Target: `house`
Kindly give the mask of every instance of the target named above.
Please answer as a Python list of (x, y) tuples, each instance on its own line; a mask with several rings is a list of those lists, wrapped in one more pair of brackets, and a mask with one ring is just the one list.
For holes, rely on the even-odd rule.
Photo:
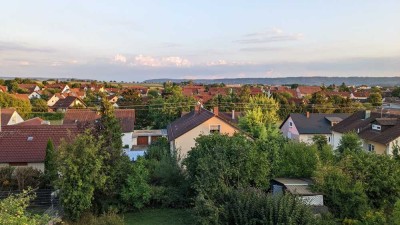
[(0, 166), (29, 166), (44, 172), (44, 164), (47, 144), (50, 139), (56, 148), (60, 145), (62, 139), (68, 142), (72, 140), (78, 132), (77, 126), (58, 126), (60, 125), (48, 126), (39, 125), (37, 126), (34, 125), (30, 126), (3, 126), (0, 132)]
[(108, 103), (109, 102), (113, 104), (117, 102), (119, 98), (117, 97), (119, 96), (113, 95), (109, 95), (111, 96), (107, 96)]
[(382, 110), (372, 112), (369, 110), (359, 111), (350, 116), (339, 123), (332, 128), (332, 135), (334, 148), (338, 147), (343, 134), (351, 131), (356, 132), (362, 141), (362, 146), (364, 150), (371, 152), (375, 152), (378, 154), (382, 154), (393, 155), (392, 149), (396, 144), (400, 145), (400, 115), (394, 110), (386, 111)]
[(334, 113), (330, 114), (318, 113), (310, 113), (308, 112), (304, 114), (298, 113), (291, 113), (282, 123), (279, 128), (282, 133), (284, 137), (294, 140), (311, 144), (313, 143), (313, 137), (316, 135), (325, 135), (329, 144), (333, 145), (332, 134), (331, 128), (338, 123), (349, 116), (351, 114), (341, 113)]
[(59, 89), (60, 91), (60, 93), (68, 93), (70, 92), (70, 88), (67, 84), (55, 83), (54, 84), (50, 84), (46, 85), (46, 87), (44, 88), (49, 89)]
[(52, 106), (61, 98), (66, 98), (61, 94), (57, 93), (55, 94), (54, 94), (48, 99), (47, 104), (48, 106)]
[(370, 92), (369, 92), (363, 91), (365, 92), (352, 92), (350, 95), (350, 99), (355, 100), (362, 102), (366, 102), (370, 94)]
[(309, 96), (310, 96), (315, 93), (321, 91), (321, 87), (317, 86), (298, 86), (296, 89), (297, 98), (303, 98)]
[(86, 108), (86, 104), (83, 101), (83, 100), (77, 97), (71, 96), (67, 96), (67, 97), (63, 99), (61, 97), (53, 106), (49, 107), (54, 111), (58, 111), (65, 112), (67, 109), (72, 108)]
[[(123, 146), (126, 148), (132, 148), (133, 142), (133, 137), (135, 118), (135, 109), (115, 109), (114, 113), (117, 119), (119, 120), (123, 134), (122, 138)], [(64, 115), (63, 124), (67, 125), (80, 124), (90, 123), (94, 123), (101, 118), (100, 113), (96, 111), (88, 109), (68, 109)]]
[(272, 194), (278, 194), (289, 193), (293, 195), (297, 196), (306, 204), (313, 206), (324, 206), (324, 202), (323, 195), (320, 193), (312, 191), (311, 187), (313, 184), (312, 180), (308, 179), (300, 178), (276, 178), (271, 180), (271, 188)]
[(37, 98), (41, 98), (41, 94), (40, 96), (39, 91), (35, 91), (33, 92), (29, 94), (28, 93), (28, 98), (31, 99)]
[(163, 129), (159, 130), (137, 130), (133, 131), (133, 149), (147, 149), (147, 145), (148, 146), (159, 138), (163, 137), (167, 137), (167, 131), (166, 129)]
[(41, 90), (39, 86), (36, 84), (18, 84), (18, 88), (21, 89), (26, 90), (30, 93), (34, 92), (39, 91)]
[(214, 133), (218, 133), (232, 135), (235, 133), (239, 132), (239, 130), (236, 126), (229, 122), (219, 115), (218, 107), (214, 108), (213, 112), (207, 110), (203, 108), (199, 105), (196, 105), (195, 109), (169, 124), (167, 128), (168, 140), (170, 142), (171, 150), (173, 151), (177, 151), (182, 158), (186, 157), (191, 148), (195, 146), (195, 139), (201, 135), (208, 135)]
[(9, 108), (7, 109), (0, 109), (0, 122), (1, 122), (0, 126), (12, 125), (20, 123), (24, 121), (24, 120), (18, 113), (15, 109)]
[(6, 93), (8, 91), (8, 87), (6, 86), (4, 86), (0, 85), (0, 92)]

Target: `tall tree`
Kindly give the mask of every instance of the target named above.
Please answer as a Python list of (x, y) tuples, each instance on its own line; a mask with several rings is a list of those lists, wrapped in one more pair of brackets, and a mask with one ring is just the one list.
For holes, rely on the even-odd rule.
[(79, 219), (83, 211), (89, 209), (92, 205), (92, 201), (95, 189), (102, 186), (104, 184), (105, 178), (101, 173), (102, 163), (102, 157), (99, 153), (99, 150), (102, 143), (95, 139), (89, 132), (84, 132), (86, 133), (77, 136), (74, 142), (68, 144), (64, 141), (58, 149), (59, 154), (58, 161), (58, 167), (61, 175), (58, 181), (57, 185), (61, 192), (61, 203), (68, 218), (75, 220)]
[(44, 172), (45, 179), (47, 184), (51, 184), (51, 185), (55, 183), (58, 177), (58, 171), (57, 164), (56, 160), (57, 160), (55, 151), (53, 143), (51, 139), (49, 139), (47, 145), (46, 149), (45, 164), (44, 162), (45, 168), (45, 174)]

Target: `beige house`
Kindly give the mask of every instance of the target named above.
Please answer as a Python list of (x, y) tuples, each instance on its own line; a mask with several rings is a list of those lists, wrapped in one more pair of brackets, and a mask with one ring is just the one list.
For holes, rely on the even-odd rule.
[(219, 116), (219, 112), (217, 107), (214, 108), (213, 112), (207, 110), (199, 106), (196, 106), (195, 110), (191, 112), (184, 115), (180, 118), (171, 123), (167, 128), (168, 139), (170, 143), (171, 149), (173, 151), (177, 151), (178, 155), (182, 158), (186, 157), (191, 148), (195, 146), (195, 139), (201, 135), (208, 135), (212, 133), (218, 133), (230, 135), (239, 132), (239, 129), (234, 125), (226, 120), (221, 116)]
[(352, 131), (357, 133), (362, 142), (362, 146), (365, 151), (372, 152), (379, 154), (393, 155), (393, 148), (396, 144), (400, 146), (400, 114), (394, 112), (373, 111), (366, 110), (364, 111), (360, 111), (355, 113), (346, 119), (334, 126), (332, 129), (333, 147), (337, 148), (343, 135), (344, 134)]

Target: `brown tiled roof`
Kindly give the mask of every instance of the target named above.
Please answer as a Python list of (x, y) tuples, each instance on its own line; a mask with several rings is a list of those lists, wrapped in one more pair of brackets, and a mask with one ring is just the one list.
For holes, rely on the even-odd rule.
[[(344, 133), (348, 132), (353, 131), (357, 132), (360, 138), (376, 142), (383, 144), (387, 144), (400, 136), (400, 115), (396, 114), (388, 113), (382, 113), (382, 117), (380, 112), (371, 112), (369, 117), (365, 119), (365, 111), (358, 111), (346, 119), (334, 126), (332, 130), (340, 133)], [(373, 130), (371, 128), (373, 123), (382, 123), (381, 131)], [(393, 121), (396, 120), (396, 123)]]
[(37, 162), (44, 162), (47, 143), (50, 138), (56, 147), (60, 145), (62, 138), (69, 142), (78, 134), (78, 130), (76, 126), (44, 126), (40, 125), (38, 126), (3, 126), (0, 135), (0, 163), (21, 162), (26, 162), (30, 163)]
[(217, 117), (228, 124), (236, 129), (238, 129), (235, 125), (228, 120), (226, 120), (223, 116), (217, 115), (203, 108), (202, 108), (197, 112), (194, 110), (188, 113), (183, 114), (182, 117), (179, 118), (171, 123), (167, 126), (168, 140), (170, 141), (174, 140), (184, 134), (198, 126), (213, 117)]
[(1, 123), (0, 125), (4, 126), (7, 125), (11, 118), (11, 117), (16, 110), (14, 109), (9, 108), (7, 109), (3, 108), (0, 110), (1, 116)]
[(352, 93), (354, 97), (365, 97), (363, 98), (368, 97), (369, 97), (370, 93), (371, 92), (362, 91), (364, 92), (354, 92)]
[[(63, 124), (76, 124), (80, 122), (81, 123), (92, 123), (101, 118), (101, 115), (97, 112), (93, 110), (87, 109), (68, 109), (65, 114), (63, 122)], [(135, 110), (133, 109), (116, 109), (114, 110), (116, 118), (120, 121), (122, 132), (126, 133), (131, 132), (134, 130), (135, 117)]]
[(299, 86), (298, 88), (301, 94), (310, 95), (316, 92), (322, 91), (320, 90), (322, 89), (318, 86)]
[(26, 121), (13, 125), (16, 126), (28, 126), (37, 125), (41, 125), (46, 124), (43, 122), (45, 122), (44, 120), (38, 117), (36, 117), (31, 119), (25, 120)]
[(223, 118), (224, 120), (229, 121), (229, 122), (234, 124), (238, 124), (239, 120), (239, 116), (240, 118), (243, 114), (240, 112), (235, 112), (237, 111), (233, 112), (234, 114), (234, 119), (232, 119), (232, 112), (219, 112), (219, 116)]
[(83, 101), (79, 98), (74, 96), (68, 96), (65, 98), (61, 98), (52, 106), (50, 107), (53, 108), (67, 108), (71, 106), (74, 101), (78, 99), (80, 101), (85, 105)]
[(31, 92), (33, 92), (37, 85), (38, 84), (18, 84), (18, 87), (22, 89), (26, 89), (30, 91)]
[(198, 112), (194, 111), (190, 111), (192, 112), (186, 114), (169, 124), (167, 128), (168, 136), (169, 141), (175, 140), (177, 138), (203, 123), (208, 120), (215, 116), (213, 113), (205, 109), (201, 108)]

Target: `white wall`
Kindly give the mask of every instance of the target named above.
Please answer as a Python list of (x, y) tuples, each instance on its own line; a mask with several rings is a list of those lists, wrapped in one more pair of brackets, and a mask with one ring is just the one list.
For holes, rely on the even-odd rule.
[[(295, 140), (299, 141), (299, 133), (291, 117), (289, 117), (285, 122), (281, 128), (280, 130), (281, 130), (283, 136), (293, 140)], [(293, 124), (291, 128), (290, 125), (291, 122)]]
[(337, 133), (339, 132), (332, 131), (332, 143), (333, 149), (336, 149), (338, 147), (343, 134), (341, 133)]
[(10, 119), (10, 120), (7, 125), (12, 125), (20, 123), (24, 121), (24, 119), (15, 111), (12, 115)]
[(123, 133), (122, 138), (121, 136), (122, 140), (123, 146), (128, 145), (130, 150), (132, 148), (133, 140), (133, 132), (129, 132), (127, 133)]

